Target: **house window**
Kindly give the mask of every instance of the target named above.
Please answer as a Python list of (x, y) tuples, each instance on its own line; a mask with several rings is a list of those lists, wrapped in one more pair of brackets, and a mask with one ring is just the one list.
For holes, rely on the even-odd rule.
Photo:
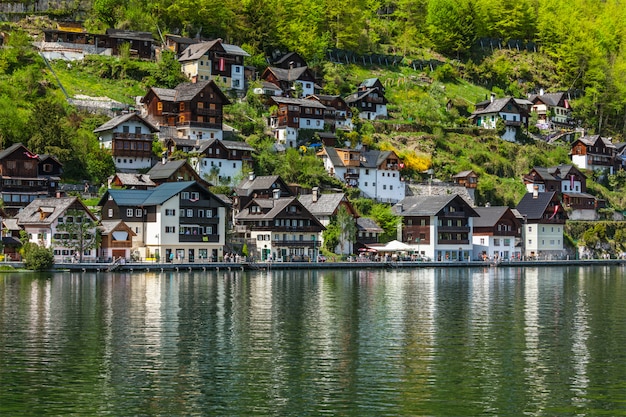
[(129, 209), (131, 208), (127, 209), (127, 217), (133, 217), (133, 209)]
[(480, 244), (483, 245), (485, 244), (485, 239), (484, 238), (480, 238)]
[(500, 239), (498, 238), (494, 238), (494, 246), (500, 246)]
[(211, 209), (207, 209), (206, 212), (206, 217), (208, 218), (212, 218), (213, 216), (213, 210)]
[(190, 194), (191, 200), (197, 201), (198, 199), (199, 201), (199, 193), (197, 192), (191, 192)]
[(46, 172), (52, 172), (52, 165), (50, 164), (44, 164), (43, 167), (43, 171)]
[(175, 209), (165, 209), (165, 215), (168, 216), (175, 216)]
[(193, 209), (187, 209), (187, 217), (193, 217)]
[(163, 109), (163, 104), (162, 102), (158, 102), (157, 105), (157, 111), (162, 111)]
[(183, 102), (181, 102), (179, 107), (180, 111), (184, 111), (185, 109), (185, 103)]
[(189, 198), (189, 192), (182, 192), (181, 195), (181, 199), (186, 200), (190, 199)]
[(135, 216), (137, 217), (141, 217), (142, 215), (142, 210), (140, 209), (136, 209), (135, 212), (136, 213)]
[(175, 226), (166, 226), (165, 229), (165, 233), (175, 233)]

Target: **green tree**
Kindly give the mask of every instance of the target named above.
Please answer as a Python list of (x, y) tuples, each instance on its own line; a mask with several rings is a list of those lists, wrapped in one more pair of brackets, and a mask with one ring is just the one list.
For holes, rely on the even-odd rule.
[(79, 261), (82, 262), (84, 252), (89, 250), (96, 249), (99, 243), (99, 235), (96, 228), (98, 224), (93, 219), (82, 211), (73, 209), (67, 211), (63, 223), (59, 222), (57, 229), (59, 237), (54, 238), (54, 243), (67, 248), (71, 250), (75, 253), (79, 254)]
[(474, 12), (471, 0), (430, 0), (428, 4), (427, 23), (431, 40), (436, 50), (445, 53), (459, 56), (467, 53), (476, 39), (476, 35), (474, 25)]
[(371, 216), (384, 231), (384, 233), (380, 235), (380, 241), (383, 243), (396, 239), (398, 228), (400, 224), (401, 218), (393, 213), (389, 205), (380, 203), (375, 203), (371, 211)]
[(339, 245), (343, 248), (349, 247), (349, 252), (352, 252), (352, 245), (356, 240), (356, 230), (357, 232), (356, 222), (354, 218), (348, 211), (345, 206), (341, 205), (335, 217), (335, 221), (340, 231), (339, 240)]

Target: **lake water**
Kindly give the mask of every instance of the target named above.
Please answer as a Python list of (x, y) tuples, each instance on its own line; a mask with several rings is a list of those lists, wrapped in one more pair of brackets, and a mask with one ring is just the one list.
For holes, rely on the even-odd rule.
[(165, 273), (0, 274), (0, 416), (132, 416), (287, 416), (546, 415), (626, 415), (626, 271), (623, 267), (503, 268), (284, 271)]

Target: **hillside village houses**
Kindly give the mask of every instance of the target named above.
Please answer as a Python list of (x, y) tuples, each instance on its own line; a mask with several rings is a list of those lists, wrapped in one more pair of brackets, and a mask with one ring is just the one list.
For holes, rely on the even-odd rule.
[(401, 176), (402, 161), (393, 151), (367, 150), (365, 148), (355, 149), (324, 147), (317, 155), (323, 159), (325, 169), (333, 176), (343, 182), (348, 187), (358, 188), (363, 196), (381, 202), (395, 203), (403, 199), (406, 193), (405, 184)]
[[(253, 175), (236, 184), (244, 171), (252, 170), (254, 148), (242, 141), (225, 140), (224, 107), (232, 102), (221, 88), (238, 97), (244, 94), (255, 70), (245, 66), (246, 50), (219, 40), (203, 40), (167, 35), (164, 47), (174, 51), (189, 81), (171, 89), (151, 87), (138, 102), (138, 111), (119, 114), (94, 130), (103, 148), (110, 149), (117, 171), (109, 184), (123, 189), (109, 189), (99, 203), (102, 211), (99, 228), (102, 238), (101, 248), (83, 254), (86, 259), (130, 258), (201, 262), (221, 259), (232, 248), (227, 237), (232, 227), (232, 241), (249, 244), (250, 254), (258, 259), (315, 259), (323, 242), (322, 233), (340, 206), (349, 204), (344, 194), (301, 190), (275, 176), (257, 177)], [(273, 57), (271, 65), (262, 73), (260, 93), (267, 97), (268, 107), (275, 106), (267, 124), (279, 144), (294, 148), (321, 140), (318, 156), (328, 172), (349, 187), (359, 188), (360, 196), (394, 205), (393, 211), (403, 219), (397, 237), (421, 256), (437, 260), (560, 256), (564, 253), (563, 226), (566, 219), (596, 219), (606, 203), (586, 193), (585, 169), (612, 173), (623, 165), (625, 147), (601, 136), (582, 136), (571, 145), (571, 165), (534, 169), (522, 178), (528, 191), (515, 210), (504, 207), (478, 207), (454, 193), (446, 195), (411, 195), (400, 174), (403, 164), (395, 152), (334, 146), (337, 131), (351, 131), (353, 113), (361, 119), (374, 120), (388, 117), (384, 84), (377, 78), (366, 79), (348, 97), (321, 94), (317, 76), (297, 53), (288, 53)], [(7, 218), (15, 214), (15, 222), (2, 221), (13, 236), (21, 228), (28, 231), (31, 240), (54, 247), (54, 222), (64, 218), (63, 197), (57, 190), (63, 168), (52, 155), (35, 155), (19, 143), (0, 152), (0, 190)], [(538, 115), (540, 125), (571, 126), (571, 107), (565, 93), (541, 93), (524, 99), (508, 97), (478, 103), (470, 119), (481, 128), (496, 129), (498, 120), (504, 121), (503, 139), (514, 141), (519, 129), (527, 129), (531, 111)], [(107, 45), (113, 54), (124, 41), (132, 43), (134, 56), (152, 59), (156, 50), (145, 34), (111, 30), (101, 38), (71, 33), (48, 31), (53, 42), (84, 44), (82, 54)], [(357, 241), (335, 249), (344, 253), (372, 250), (383, 230), (370, 219), (358, 217), (354, 210), (347, 210), (355, 218)], [(479, 181), (475, 172), (467, 171), (454, 177), (454, 181), (473, 191)], [(234, 186), (233, 196), (213, 195), (207, 181)], [(152, 151), (155, 138), (165, 144), (166, 150), (161, 161)], [(195, 156), (188, 161), (167, 160), (178, 150)], [(55, 248), (58, 261), (71, 256), (69, 249)], [(61, 197), (54, 205), (48, 197)], [(73, 200), (68, 207), (80, 206)]]

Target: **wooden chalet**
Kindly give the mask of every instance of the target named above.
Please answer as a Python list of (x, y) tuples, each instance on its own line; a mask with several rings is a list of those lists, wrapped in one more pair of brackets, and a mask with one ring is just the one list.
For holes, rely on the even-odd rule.
[(195, 83), (181, 83), (173, 89), (167, 89), (152, 87), (142, 99), (147, 115), (160, 126), (170, 126), (181, 130), (195, 128), (222, 131), (223, 113), (223, 107), (231, 102), (213, 81), (202, 81)]
[(62, 171), (62, 166), (57, 159), (49, 155), (38, 155), (31, 153), (22, 143), (17, 143), (0, 152), (0, 195), (4, 203), (4, 208), (8, 215), (13, 215), (37, 198), (51, 197), (56, 195)]

